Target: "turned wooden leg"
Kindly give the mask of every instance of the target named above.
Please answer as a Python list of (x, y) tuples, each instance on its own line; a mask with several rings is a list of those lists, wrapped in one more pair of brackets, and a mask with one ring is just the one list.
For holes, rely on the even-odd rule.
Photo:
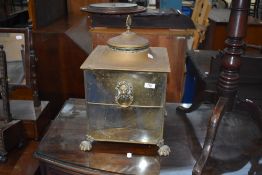
[(226, 104), (228, 99), (223, 97), (220, 97), (214, 109), (211, 117), (209, 121), (207, 132), (202, 152), (193, 169), (193, 170), (192, 174), (197, 175), (201, 175), (204, 168), (206, 164), (206, 162), (212, 150), (213, 144), (221, 118), (222, 118)]

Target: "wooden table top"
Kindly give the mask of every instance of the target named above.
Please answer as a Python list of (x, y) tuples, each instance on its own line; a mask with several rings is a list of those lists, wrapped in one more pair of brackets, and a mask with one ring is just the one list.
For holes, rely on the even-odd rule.
[[(80, 151), (79, 146), (80, 142), (85, 138), (87, 128), (86, 125), (87, 119), (84, 99), (69, 99), (64, 106), (41, 142), (35, 154), (36, 157), (42, 161), (83, 174), (87, 173), (100, 174), (112, 174), (116, 173), (125, 174), (163, 174), (168, 175), (181, 174), (185, 175), (191, 173), (193, 165), (200, 154), (205, 135), (207, 122), (211, 113), (210, 106), (204, 105), (198, 110), (187, 115), (181, 114), (177, 114), (175, 110), (178, 104), (170, 103), (166, 105), (167, 115), (165, 119), (164, 135), (165, 143), (171, 147), (171, 154), (167, 157), (159, 157), (156, 153), (157, 147), (150, 145), (141, 145), (117, 143), (97, 143), (93, 144), (93, 149), (89, 152), (84, 152)], [(259, 169), (261, 174), (262, 135), (258, 128), (249, 116), (228, 116), (226, 115), (221, 122), (214, 145), (213, 151), (207, 165), (205, 172), (208, 174), (220, 174), (229, 172), (239, 174), (245, 174), (260, 161)], [(127, 153), (133, 153), (132, 158), (127, 158)]]

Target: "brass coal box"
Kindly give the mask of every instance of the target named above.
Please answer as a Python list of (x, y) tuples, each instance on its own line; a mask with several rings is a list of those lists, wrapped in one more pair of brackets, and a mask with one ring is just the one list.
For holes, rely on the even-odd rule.
[(87, 107), (88, 129), (86, 140), (82, 141), (80, 145), (81, 150), (87, 151), (92, 149), (92, 141), (120, 142), (140, 144), (151, 144), (159, 146), (158, 154), (163, 155), (168, 155), (170, 151), (168, 146), (164, 145), (163, 132), (165, 109), (165, 101), (167, 81), (167, 74), (170, 70), (167, 48), (155, 47), (149, 47), (149, 43), (147, 39), (143, 38), (132, 32), (129, 29), (119, 36), (109, 39), (106, 45), (98, 45), (81, 66), (84, 72), (85, 88), (85, 95)]

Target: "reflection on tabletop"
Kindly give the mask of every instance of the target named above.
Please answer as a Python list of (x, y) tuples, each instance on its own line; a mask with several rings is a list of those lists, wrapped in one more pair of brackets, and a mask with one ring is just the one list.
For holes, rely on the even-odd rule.
[[(157, 148), (153, 145), (126, 144), (122, 143), (99, 142), (95, 143), (92, 150), (88, 152), (83, 152), (79, 150), (79, 144), (84, 137), (87, 130), (87, 119), (85, 111), (85, 100), (81, 99), (70, 99), (65, 104), (59, 115), (53, 123), (40, 145), (36, 153), (37, 157), (43, 160), (47, 158), (61, 164), (67, 163), (81, 169), (89, 168), (105, 172), (111, 172), (127, 174), (149, 174), (178, 175), (187, 175), (192, 174), (192, 168), (200, 154), (205, 137), (208, 119), (211, 114), (212, 105), (202, 105), (200, 109), (189, 114), (180, 114), (176, 113), (176, 108), (179, 104), (170, 103), (166, 105), (167, 115), (165, 119), (164, 135), (164, 139), (171, 149), (170, 155), (166, 157), (159, 157), (156, 152)], [(239, 117), (226, 115), (222, 120), (217, 134), (217, 138), (214, 144), (213, 150), (203, 174), (214, 175), (224, 174), (229, 175), (234, 174), (238, 175), (255, 174), (262, 174), (262, 133), (250, 116), (240, 115)], [(128, 158), (126, 153), (132, 153), (132, 157)]]

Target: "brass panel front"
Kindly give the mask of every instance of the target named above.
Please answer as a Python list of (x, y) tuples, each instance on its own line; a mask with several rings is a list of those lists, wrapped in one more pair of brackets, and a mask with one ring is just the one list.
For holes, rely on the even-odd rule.
[(122, 71), (95, 70), (84, 70), (85, 80), (85, 89), (86, 99), (88, 103), (92, 104), (111, 105), (115, 105), (120, 107), (117, 100), (117, 95), (120, 88), (119, 84), (124, 82), (129, 85), (133, 92), (128, 93), (132, 95), (126, 98), (131, 98), (132, 102), (127, 106), (136, 107), (163, 107), (165, 103), (165, 98), (167, 75), (166, 73), (156, 73), (144, 72)]
[(88, 135), (92, 137), (97, 141), (123, 142), (131, 143), (148, 144), (157, 144), (160, 139), (162, 139), (163, 135), (164, 108), (145, 108), (135, 107), (123, 108), (115, 106), (96, 105), (92, 104), (87, 104), (88, 130)]

